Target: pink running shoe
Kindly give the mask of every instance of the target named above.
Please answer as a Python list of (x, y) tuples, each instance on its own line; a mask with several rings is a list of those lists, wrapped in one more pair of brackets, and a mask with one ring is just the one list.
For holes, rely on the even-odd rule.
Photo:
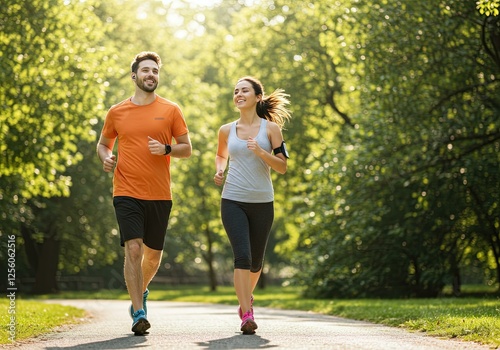
[(241, 327), (241, 331), (245, 334), (253, 334), (256, 332), (255, 331), (258, 327), (254, 320), (253, 312), (250, 310), (243, 315), (242, 320)]
[[(241, 306), (239, 306), (238, 309), (238, 314), (240, 319), (243, 319), (243, 314), (241, 308)], [(253, 315), (253, 305), (254, 299), (253, 295), (251, 295), (250, 304), (251, 302), (250, 309), (252, 312)]]

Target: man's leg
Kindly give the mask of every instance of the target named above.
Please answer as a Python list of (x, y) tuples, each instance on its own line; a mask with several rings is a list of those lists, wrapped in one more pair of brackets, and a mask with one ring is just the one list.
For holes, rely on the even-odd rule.
[(158, 250), (152, 249), (143, 244), (144, 257), (142, 263), (142, 271), (143, 279), (142, 292), (145, 292), (149, 284), (156, 274), (159, 268), (162, 256), (163, 250)]
[(125, 242), (125, 252), (124, 275), (129, 295), (131, 299), (134, 310), (139, 310), (143, 308), (142, 304), (143, 284), (144, 279), (142, 269), (142, 263), (144, 252), (142, 239), (132, 239)]

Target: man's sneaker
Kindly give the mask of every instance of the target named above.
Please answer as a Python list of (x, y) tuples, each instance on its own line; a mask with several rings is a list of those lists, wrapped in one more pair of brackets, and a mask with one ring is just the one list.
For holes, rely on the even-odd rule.
[(149, 328), (151, 327), (149, 321), (147, 320), (146, 315), (143, 309), (137, 311), (133, 314), (132, 333), (133, 331), (135, 335), (144, 335)]
[(241, 328), (240, 328), (244, 335), (245, 334), (254, 334), (256, 329), (258, 328), (258, 327), (254, 320), (253, 312), (250, 310), (243, 315), (242, 319)]
[[(251, 295), (250, 304), (251, 302), (250, 306), (250, 310), (252, 311), (253, 314), (253, 305), (254, 299), (253, 295)], [(239, 306), (238, 309), (238, 314), (240, 319), (244, 318), (243, 317), (243, 313), (241, 309), (241, 306)]]
[[(143, 309), (147, 317), (147, 299), (149, 294), (149, 290), (147, 288), (146, 290), (143, 294)], [(129, 313), (131, 318), (133, 319), (134, 309), (132, 303), (129, 308)]]

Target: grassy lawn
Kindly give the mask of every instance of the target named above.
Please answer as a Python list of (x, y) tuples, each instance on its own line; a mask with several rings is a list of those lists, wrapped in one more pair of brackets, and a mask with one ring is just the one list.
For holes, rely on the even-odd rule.
[[(479, 342), (494, 347), (500, 347), (500, 298), (481, 293), (481, 296), (453, 298), (447, 297), (432, 299), (389, 299), (324, 300), (306, 299), (300, 297), (300, 290), (290, 287), (269, 287), (264, 290), (257, 290), (255, 294), (255, 306), (309, 311), (383, 324), (426, 333), (434, 336)], [(37, 300), (18, 300), (16, 339), (22, 339), (46, 332), (52, 325), (78, 321), (83, 313), (74, 308), (44, 304), (39, 300), (48, 299), (115, 299), (128, 300), (127, 292), (120, 290), (106, 290), (98, 292), (68, 292), (52, 295), (37, 296)], [(168, 289), (163, 285), (152, 285), (149, 300), (159, 300), (215, 303), (237, 305), (236, 298), (232, 287), (219, 287), (216, 292), (212, 292), (206, 287), (181, 287)], [(8, 325), (8, 315), (5, 311), (0, 317), (3, 325)], [(11, 342), (2, 334), (0, 345)], [(7, 300), (1, 300), (0, 305), (7, 307)], [(47, 322), (46, 314), (50, 314), (54, 318)]]
[[(54, 304), (48, 304), (33, 300), (28, 300), (17, 298), (15, 308), (10, 308), (16, 313), (9, 313), (9, 299), (3, 298), (0, 301), (0, 308), (2, 311), (0, 314), (0, 320), (2, 327), (2, 332), (0, 332), (0, 344), (8, 344), (12, 342), (10, 338), (11, 336), (16, 340), (21, 340), (33, 337), (51, 331), (55, 325), (60, 325), (79, 322), (79, 319), (85, 315), (85, 311), (74, 307)], [(15, 324), (15, 328), (12, 328), (12, 334), (10, 323)], [(15, 321), (11, 322), (11, 316), (15, 316)]]

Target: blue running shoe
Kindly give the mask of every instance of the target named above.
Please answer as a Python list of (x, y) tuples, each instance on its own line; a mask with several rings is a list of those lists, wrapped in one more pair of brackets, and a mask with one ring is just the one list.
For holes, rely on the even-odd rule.
[[(143, 309), (145, 313), (146, 317), (147, 315), (147, 299), (149, 294), (149, 290), (147, 288), (146, 290), (143, 294)], [(134, 309), (133, 310), (133, 306), (131, 303), (129, 310), (130, 317), (133, 319)]]
[(151, 326), (149, 322), (146, 317), (146, 315), (143, 309), (142, 309), (137, 311), (133, 314), (132, 333), (133, 331), (135, 335), (143, 335), (147, 333), (147, 331)]

